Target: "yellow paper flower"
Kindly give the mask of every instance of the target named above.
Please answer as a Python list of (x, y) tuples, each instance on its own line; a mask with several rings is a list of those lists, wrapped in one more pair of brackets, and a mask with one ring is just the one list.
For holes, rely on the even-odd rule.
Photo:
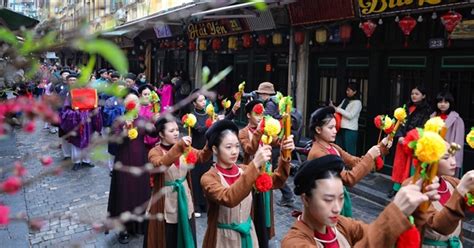
[(215, 112), (213, 104), (211, 104), (211, 103), (207, 105), (205, 110), (206, 112), (209, 116), (213, 116)]
[(263, 143), (269, 145), (267, 144), (271, 144), (272, 140), (272, 137), (270, 136), (266, 136), (268, 135), (264, 134), (261, 136), (261, 140)]
[(136, 128), (131, 128), (133, 129), (128, 130), (128, 137), (133, 140), (134, 138), (135, 140), (138, 136), (138, 132)]
[(189, 112), (186, 116), (184, 123), (186, 127), (192, 127), (190, 128), (194, 127), (197, 121), (196, 116), (194, 114), (190, 113)]
[(396, 109), (395, 109), (394, 113), (394, 117), (399, 121), (404, 121), (407, 116), (407, 114), (405, 108), (400, 107)]
[(474, 129), (473, 127), (466, 137), (466, 141), (470, 147), (474, 149)]
[(439, 117), (434, 117), (432, 118), (431, 118), (425, 123), (424, 128), (425, 131), (431, 131), (437, 133), (439, 133), (445, 125), (444, 121)]
[(239, 92), (243, 92), (245, 87), (245, 81), (243, 81), (243, 82), (239, 84), (238, 89)]
[(226, 99), (222, 100), (222, 106), (225, 108), (223, 109), (227, 109), (230, 108), (231, 104), (231, 101)]
[(415, 153), (415, 156), (422, 162), (431, 163), (439, 161), (443, 157), (446, 152), (446, 145), (444, 140), (438, 133), (431, 131), (424, 131), (422, 136), (417, 142)]
[(384, 126), (384, 129), (389, 128), (393, 125), (393, 120), (387, 115), (386, 115), (383, 122)]
[(276, 136), (280, 133), (281, 129), (281, 125), (279, 121), (271, 117), (267, 117), (265, 120), (265, 122), (264, 133), (271, 137)]

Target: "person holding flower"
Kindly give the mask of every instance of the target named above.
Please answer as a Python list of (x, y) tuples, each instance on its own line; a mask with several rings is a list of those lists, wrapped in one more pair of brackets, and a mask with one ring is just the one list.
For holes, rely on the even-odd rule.
[[(290, 169), (290, 164), (280, 156), (279, 166), (270, 176), (271, 182), (258, 181), (261, 175), (261, 168), (271, 159), (271, 148), (268, 144), (260, 146), (251, 162), (247, 165), (236, 165), (240, 147), (240, 143), (237, 136), (238, 128), (231, 120), (221, 120), (213, 124), (206, 133), (208, 144), (217, 159), (215, 165), (201, 177), (201, 185), (209, 203), (208, 224), (202, 247), (214, 248), (219, 247), (258, 247), (256, 232), (251, 216), (253, 200), (252, 190), (256, 187), (264, 186), (270, 184), (275, 188), (281, 187), (287, 179)], [(282, 142), (282, 150), (294, 150), (293, 139), (289, 138)]]
[[(391, 145), (387, 138), (384, 138), (380, 144), (371, 147), (363, 157), (355, 157), (348, 153), (340, 147), (333, 143), (335, 141), (337, 132), (336, 127), (336, 121), (334, 116), (335, 110), (334, 108), (329, 106), (320, 108), (313, 112), (310, 119), (310, 130), (313, 134), (313, 144), (308, 156), (308, 160), (315, 159), (330, 154), (340, 156), (344, 162), (351, 170), (341, 170), (341, 179), (345, 186), (352, 187), (373, 170), (375, 165), (374, 161), (378, 156), (388, 154), (388, 150)], [(352, 217), (352, 210), (350, 196), (346, 189), (344, 187), (344, 206), (341, 213), (343, 216)]]
[[(109, 198), (107, 210), (110, 217), (118, 217), (123, 213), (128, 211), (133, 212), (136, 207), (140, 206), (150, 198), (150, 177), (148, 172), (144, 172), (137, 176), (128, 172), (132, 169), (144, 170), (145, 166), (148, 161), (148, 153), (149, 149), (145, 142), (148, 136), (150, 140), (154, 139), (152, 130), (145, 128), (153, 117), (146, 104), (150, 90), (147, 85), (140, 86), (141, 98), (132, 93), (127, 95), (124, 100), (124, 104), (126, 111), (125, 115), (115, 121), (112, 127), (113, 140), (109, 144), (109, 152), (115, 156), (114, 165), (112, 172)], [(125, 224), (126, 230), (121, 232), (118, 238), (120, 243), (124, 244), (129, 242), (130, 234), (143, 234), (145, 229), (145, 224), (135, 221), (130, 221)], [(141, 214), (145, 211), (143, 211), (137, 214)]]
[(172, 107), (174, 103), (173, 98), (174, 95), (173, 90), (173, 85), (170, 78), (166, 77), (162, 79), (161, 85), (157, 92), (160, 96), (161, 100), (161, 112), (162, 112), (169, 110), (167, 109)]
[[(206, 145), (202, 151), (191, 148), (192, 139), (189, 135), (179, 139), (179, 128), (177, 122), (170, 114), (159, 118), (155, 124), (155, 133), (160, 137), (160, 141), (148, 154), (149, 161), (156, 168), (162, 167), (165, 171), (151, 175), (153, 178), (153, 190), (149, 205), (148, 215), (153, 216), (159, 214), (163, 214), (163, 220), (151, 218), (148, 223), (148, 229), (144, 239), (144, 247), (196, 247), (196, 234), (194, 214), (194, 207), (191, 187), (192, 183), (190, 170), (197, 163), (211, 159), (212, 155), (212, 151)], [(164, 191), (164, 195), (160, 198), (159, 194)]]
[(454, 98), (450, 92), (444, 91), (439, 93), (436, 97), (436, 105), (435, 112), (431, 114), (431, 117), (438, 116), (444, 121), (446, 126), (447, 130), (445, 137), (446, 141), (450, 143), (453, 142), (460, 145), (460, 150), (455, 154), (456, 164), (457, 165), (456, 170), (455, 177), (460, 177), (462, 173), (464, 143), (465, 127), (463, 119), (460, 116), (454, 109)]
[(326, 155), (316, 159), (305, 161), (296, 174), (294, 191), (296, 195), (300, 195), (304, 207), (302, 213), (298, 215), (296, 221), (281, 242), (281, 248), (300, 247), (337, 247), (372, 248), (393, 247), (395, 243), (404, 232), (413, 228), (407, 217), (412, 214), (421, 203), (430, 199), (438, 199), (437, 189), (440, 185), (436, 182), (425, 187), (426, 193), (420, 192), (421, 186), (421, 181), (403, 188), (372, 223), (368, 224), (341, 216), (344, 200), (343, 180), (341, 176), (346, 163), (338, 155)]
[(399, 139), (395, 151), (392, 173), (393, 189), (386, 195), (391, 199), (402, 185), (400, 184), (410, 176), (412, 167), (411, 164), (412, 154), (406, 154), (403, 149), (403, 142), (407, 133), (411, 130), (418, 127), (422, 127), (429, 118), (432, 111), (427, 101), (425, 87), (417, 86), (411, 90), (410, 100), (406, 106), (408, 116), (406, 118), (405, 124), (398, 129), (394, 137)]

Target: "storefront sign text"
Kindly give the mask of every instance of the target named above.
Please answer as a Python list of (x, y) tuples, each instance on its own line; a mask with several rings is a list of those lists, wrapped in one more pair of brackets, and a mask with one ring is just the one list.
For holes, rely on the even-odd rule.
[(242, 23), (237, 19), (222, 19), (224, 20), (205, 22), (201, 23), (191, 24), (188, 27), (188, 35), (190, 39), (218, 36), (226, 35), (248, 31), (248, 27)]
[(457, 0), (358, 0), (359, 8), (361, 15), (370, 15), (374, 14), (387, 13), (400, 10), (414, 9), (421, 8), (437, 6), (448, 5), (452, 3), (467, 2), (467, 0), (455, 1)]

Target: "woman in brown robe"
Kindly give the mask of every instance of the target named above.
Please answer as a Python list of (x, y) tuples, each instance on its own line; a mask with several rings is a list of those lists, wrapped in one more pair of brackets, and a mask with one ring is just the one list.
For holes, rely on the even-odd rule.
[[(252, 161), (247, 165), (235, 165), (237, 160), (240, 148), (240, 143), (237, 137), (238, 127), (232, 122), (227, 120), (223, 120), (215, 123), (206, 133), (208, 144), (212, 149), (217, 158), (216, 163), (209, 171), (205, 173), (201, 179), (201, 184), (206, 197), (209, 203), (208, 220), (208, 225), (203, 243), (203, 247), (215, 248), (216, 247), (259, 247), (253, 222), (251, 217), (252, 203), (252, 191), (255, 183), (260, 173), (260, 167), (270, 160), (271, 156), (271, 147), (267, 145), (261, 146), (257, 151)], [(284, 161), (281, 155), (278, 167), (271, 176), (274, 188), (282, 185), (288, 176), (290, 168), (289, 161)], [(282, 142), (281, 150), (293, 150), (295, 146), (291, 137)]]
[[(467, 172), (461, 179), (455, 178), (456, 168), (455, 150), (450, 144), (446, 143), (448, 147), (447, 152), (438, 163), (438, 174), (440, 186), (438, 190), (441, 199), (431, 202), (431, 205), (426, 212), (416, 211), (414, 214), (416, 224), (422, 236), (423, 248), (447, 247), (458, 248), (462, 247), (461, 239), (462, 221), (465, 217), (465, 211), (467, 207), (464, 197), (468, 191), (474, 190), (474, 171)], [(410, 178), (403, 183), (404, 187), (413, 180)]]
[[(151, 150), (148, 155), (149, 161), (156, 167), (161, 167), (164, 171), (161, 173), (153, 174), (153, 190), (148, 212), (151, 217), (148, 224), (148, 229), (144, 239), (144, 247), (196, 247), (196, 235), (194, 215), (194, 207), (191, 186), (192, 185), (190, 171), (192, 164), (187, 164), (182, 154), (190, 150), (195, 153), (197, 159), (196, 163), (209, 160), (212, 156), (212, 152), (206, 147), (202, 150), (191, 149), (192, 137), (186, 136), (179, 140), (179, 128), (174, 118), (170, 116), (159, 118), (155, 125), (156, 131), (160, 138), (160, 143)], [(163, 219), (152, 218), (161, 216)]]
[(407, 217), (412, 213), (421, 202), (439, 197), (437, 194), (438, 182), (427, 186), (427, 193), (422, 194), (418, 185), (409, 185), (397, 194), (393, 202), (389, 204), (373, 223), (367, 224), (340, 215), (344, 201), (343, 184), (340, 174), (344, 166), (342, 159), (335, 155), (327, 155), (317, 159), (306, 161), (300, 168), (295, 177), (295, 194), (300, 195), (304, 208), (302, 213), (282, 241), (282, 248), (299, 247), (316, 247), (333, 248), (358, 247), (369, 248), (392, 247), (400, 235), (411, 227)]
[[(333, 143), (335, 141), (337, 132), (336, 127), (336, 123), (334, 115), (335, 111), (333, 107), (323, 107), (312, 113), (310, 121), (310, 132), (313, 133), (313, 144), (308, 156), (308, 160), (315, 159), (330, 154), (340, 156), (346, 166), (350, 168), (350, 170), (341, 170), (341, 178), (344, 185), (351, 187), (353, 186), (374, 169), (374, 161), (378, 156), (387, 154), (390, 147), (391, 146), (383, 145), (388, 143), (386, 138), (378, 145), (371, 147), (365, 155), (361, 157), (352, 156), (340, 147)], [(344, 189), (345, 205), (341, 214), (347, 217), (352, 217), (352, 207), (350, 196), (345, 187)]]

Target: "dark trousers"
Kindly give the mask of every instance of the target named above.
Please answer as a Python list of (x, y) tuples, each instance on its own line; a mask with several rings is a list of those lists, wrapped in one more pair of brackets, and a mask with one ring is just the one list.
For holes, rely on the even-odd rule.
[[(289, 201), (293, 200), (294, 196), (293, 192), (290, 188), (286, 182), (285, 183), (282, 188), (278, 189), (281, 191), (282, 195), (282, 201)], [(278, 166), (278, 159), (280, 156), (280, 148), (273, 148), (272, 151), (272, 169), (275, 170)]]
[[(178, 247), (178, 224), (171, 224), (165, 223), (166, 246), (167, 247)], [(192, 217), (189, 221), (189, 223), (191, 227), (192, 232), (195, 245), (195, 247), (197, 247), (196, 230), (195, 221), (191, 221), (194, 219)]]

